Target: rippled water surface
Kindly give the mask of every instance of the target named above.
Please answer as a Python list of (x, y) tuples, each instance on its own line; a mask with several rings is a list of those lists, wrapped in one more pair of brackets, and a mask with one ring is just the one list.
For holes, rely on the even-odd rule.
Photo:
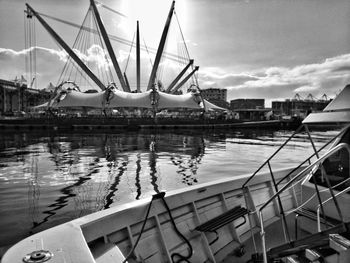
[[(203, 132), (197, 131), (144, 133), (140, 132), (123, 132), (111, 134), (36, 134), (32, 133), (22, 134), (0, 134), (0, 246), (7, 246), (33, 233), (93, 212), (149, 196), (161, 190), (168, 191), (215, 180), (254, 172), (292, 133), (288, 131), (241, 130), (232, 132), (218, 131)], [(305, 135), (300, 135), (297, 139), (292, 141), (276, 160), (272, 164), (273, 168), (281, 168), (299, 163), (311, 154), (312, 149)], [(317, 146), (337, 132), (314, 132)]]

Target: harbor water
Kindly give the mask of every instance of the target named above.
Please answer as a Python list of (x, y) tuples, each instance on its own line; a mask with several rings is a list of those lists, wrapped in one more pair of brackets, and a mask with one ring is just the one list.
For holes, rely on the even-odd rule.
[[(293, 133), (289, 131), (253, 130), (245, 129), (230, 131), (211, 130), (207, 131), (190, 130), (182, 131), (156, 131), (146, 132), (118, 131), (111, 133), (26, 133), (4, 133), (0, 135), (0, 247), (7, 247), (32, 234), (90, 213), (139, 199), (146, 198), (159, 191), (170, 191), (224, 178), (232, 178), (238, 175), (252, 173)], [(289, 143), (276, 160), (271, 163), (273, 169), (289, 167), (305, 159), (313, 152), (306, 135), (301, 134)], [(312, 133), (316, 141), (316, 146), (321, 145), (337, 131), (316, 131)]]

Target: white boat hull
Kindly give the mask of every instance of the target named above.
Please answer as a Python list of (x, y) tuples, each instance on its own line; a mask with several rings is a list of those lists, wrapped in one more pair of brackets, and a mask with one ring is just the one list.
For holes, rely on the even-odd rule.
[[(23, 258), (34, 251), (49, 251), (53, 255), (49, 262), (81, 263), (108, 262), (122, 262), (132, 247), (140, 232), (150, 200), (146, 199), (107, 209), (72, 221), (34, 235), (23, 240), (10, 249), (2, 259), (3, 263), (23, 262)], [(190, 262), (219, 262), (251, 236), (250, 229), (255, 227), (259, 224), (258, 218), (253, 213), (252, 227), (248, 221), (236, 230), (234, 226), (240, 224), (244, 219), (237, 219), (233, 224), (228, 224), (218, 230), (219, 239), (211, 245), (208, 244), (216, 237), (215, 233), (202, 233), (194, 230), (196, 226), (238, 205), (250, 208), (249, 200), (244, 200), (241, 187), (249, 175), (242, 175), (229, 179), (221, 180), (167, 193), (165, 198), (178, 229), (191, 243), (193, 250)], [(171, 262), (171, 257), (174, 252), (187, 256), (190, 252), (189, 247), (176, 233), (170, 219), (168, 212), (161, 199), (153, 200), (145, 229), (135, 250), (135, 256), (144, 262)], [(249, 196), (254, 200), (254, 204), (258, 207), (273, 195), (274, 191), (268, 173), (254, 178), (249, 186)], [(277, 204), (273, 203), (264, 211), (264, 220), (273, 222), (279, 216)], [(282, 196), (284, 209), (288, 210), (295, 206), (295, 192), (290, 191)], [(291, 169), (275, 172), (275, 179), (281, 178)]]

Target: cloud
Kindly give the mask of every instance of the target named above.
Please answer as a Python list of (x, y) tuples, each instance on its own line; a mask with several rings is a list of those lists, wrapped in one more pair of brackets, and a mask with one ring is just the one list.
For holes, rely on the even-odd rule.
[[(44, 88), (51, 82), (57, 85), (61, 74), (69, 55), (65, 51), (61, 50), (50, 49), (42, 47), (31, 47), (31, 48), (18, 51), (10, 49), (0, 48), (0, 78), (10, 80), (12, 80), (22, 75), (26, 77), (30, 81), (26, 71), (29, 71), (29, 66), (26, 67), (26, 62), (28, 65), (29, 59), (29, 55), (36, 59), (36, 87), (40, 89)], [(85, 54), (75, 49), (75, 51), (79, 58), (86, 63), (91, 70), (97, 75), (102, 71), (112, 64), (109, 59), (106, 60), (105, 54), (100, 46), (96, 45), (92, 45)], [(70, 74), (71, 78), (74, 78), (77, 66), (74, 66), (72, 71), (69, 70), (68, 74)], [(33, 70), (34, 72), (34, 64), (32, 64)]]
[(302, 86), (300, 87), (295, 89), (294, 91), (298, 93), (303, 92), (311, 92), (316, 90), (318, 88), (311, 86)]
[(199, 77), (203, 85), (210, 85), (215, 88), (221, 88), (222, 86), (226, 87), (226, 88), (231, 86), (232, 87), (238, 85), (240, 85), (248, 81), (252, 81), (257, 80), (260, 78), (257, 76), (255, 76), (248, 73), (240, 73), (236, 74), (230, 73), (226, 73), (223, 69), (212, 67), (208, 67), (200, 70), (199, 74), (201, 75)]
[(323, 62), (303, 65), (299, 65), (294, 67), (271, 67), (252, 72), (236, 73), (227, 73), (221, 69), (213, 68), (205, 68), (201, 73), (200, 77), (202, 88), (212, 87), (217, 88), (224, 88), (228, 89), (228, 94), (229, 100), (240, 97), (271, 98), (291, 98), (297, 93), (303, 93), (306, 97), (310, 92), (316, 97), (321, 97), (324, 93), (332, 97), (349, 82), (350, 54), (345, 54), (338, 56), (325, 59)]
[[(201, 67), (198, 73), (199, 86), (203, 89), (211, 87), (216, 88), (224, 88), (228, 90), (228, 100), (239, 98), (264, 98), (268, 99), (291, 98), (298, 92), (304, 98), (310, 93), (317, 98), (325, 94), (331, 98), (336, 94), (349, 82), (350, 78), (348, 73), (350, 68), (350, 54), (346, 54), (326, 59), (322, 62), (295, 66), (295, 67), (276, 67), (263, 68), (258, 70), (241, 72), (237, 71), (233, 71), (229, 68), (205, 67)], [(45, 88), (50, 82), (57, 84), (58, 79), (67, 60), (67, 56), (66, 52), (58, 50), (39, 47), (17, 51), (10, 49), (0, 48), (0, 78), (11, 80), (22, 75), (26, 76), (25, 59), (26, 55), (36, 53), (37, 61), (37, 88)], [(111, 64), (110, 60), (106, 60), (104, 53), (100, 47), (95, 45), (89, 48), (86, 54), (77, 53), (82, 60), (88, 62), (89, 66), (95, 70), (104, 69)], [(150, 72), (150, 61), (149, 56), (142, 55), (142, 60), (145, 64), (141, 69), (142, 80), (141, 81), (143, 86), (147, 85)], [(134, 57), (132, 54), (133, 63), (129, 62), (129, 66), (127, 71), (132, 87), (136, 87)], [(128, 60), (129, 54), (119, 52), (118, 62), (125, 64)], [(170, 70), (174, 70), (171, 64), (168, 63), (163, 65), (169, 72), (163, 71), (170, 74)], [(162, 79), (166, 86), (168, 81)], [(174, 76), (168, 79), (173, 80)]]
[(10, 80), (15, 79), (16, 75), (18, 77), (22, 75), (26, 76), (26, 57), (27, 55), (36, 53), (37, 63), (37, 71), (41, 73), (36, 76), (47, 80), (42, 88), (46, 87), (49, 82), (56, 81), (57, 79), (58, 70), (62, 68), (66, 60), (67, 56), (65, 52), (56, 50), (39, 47), (30, 47), (32, 48), (17, 51), (10, 49), (0, 48), (0, 78)]

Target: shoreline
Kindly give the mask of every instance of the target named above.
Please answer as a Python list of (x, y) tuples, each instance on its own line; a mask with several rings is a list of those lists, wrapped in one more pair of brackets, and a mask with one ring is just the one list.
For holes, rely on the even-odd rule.
[(186, 119), (168, 119), (164, 118), (155, 120), (154, 119), (140, 118), (22, 118), (18, 118), (0, 119), (0, 129), (2, 132), (11, 131), (21, 131), (54, 130), (88, 131), (97, 130), (105, 131), (122, 130), (162, 130), (193, 129), (219, 129), (252, 128), (293, 129), (297, 128), (301, 124), (301, 120), (280, 120), (258, 121), (245, 121), (229, 120), (207, 119), (196, 119), (192, 120)]

